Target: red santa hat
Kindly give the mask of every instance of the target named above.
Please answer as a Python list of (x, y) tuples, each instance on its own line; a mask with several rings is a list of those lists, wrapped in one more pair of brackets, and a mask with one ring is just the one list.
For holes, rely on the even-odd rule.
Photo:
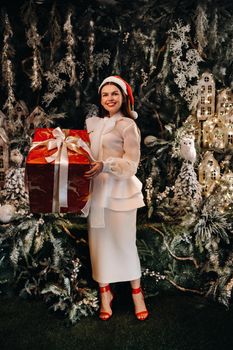
[(123, 79), (119, 76), (110, 76), (106, 78), (105, 78), (99, 87), (98, 92), (100, 92), (101, 88), (107, 83), (114, 83), (120, 86), (125, 94), (129, 97), (129, 100), (131, 105), (130, 110), (131, 108), (131, 114), (134, 119), (135, 119), (139, 116), (138, 115), (136, 111), (134, 111), (134, 99), (132, 89), (130, 85)]

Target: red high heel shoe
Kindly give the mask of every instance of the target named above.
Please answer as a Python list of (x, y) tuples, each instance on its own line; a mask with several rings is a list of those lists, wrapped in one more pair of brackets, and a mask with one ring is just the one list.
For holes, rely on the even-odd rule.
[[(112, 296), (112, 298), (110, 302), (110, 306), (111, 308), (114, 297), (113, 293), (111, 291), (109, 283), (108, 285), (107, 285), (103, 287), (99, 287), (99, 289), (100, 293), (104, 293), (110, 291)], [(112, 312), (111, 314), (108, 312), (104, 311), (100, 311), (99, 318), (104, 321), (108, 320), (112, 315)]]
[[(135, 314), (138, 320), (144, 321), (148, 317), (149, 313), (147, 309), (144, 310), (136, 313), (136, 312), (135, 310)], [(141, 288), (141, 287), (137, 288), (132, 288), (132, 294), (137, 294), (142, 293), (143, 297), (144, 296), (143, 292)]]

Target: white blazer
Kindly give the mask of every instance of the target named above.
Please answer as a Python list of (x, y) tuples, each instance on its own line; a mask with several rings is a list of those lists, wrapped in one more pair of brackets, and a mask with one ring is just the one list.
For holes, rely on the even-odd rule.
[(116, 211), (126, 211), (138, 208), (145, 205), (143, 200), (142, 191), (142, 184), (135, 175), (136, 173), (140, 158), (140, 134), (135, 122), (131, 119), (125, 117), (119, 112), (113, 116), (103, 118), (93, 117), (86, 120), (87, 130), (89, 134), (91, 145), (91, 150), (94, 160), (103, 161), (104, 166), (102, 173), (93, 179), (91, 201), (91, 205), (89, 218), (91, 227), (104, 227), (104, 207)]

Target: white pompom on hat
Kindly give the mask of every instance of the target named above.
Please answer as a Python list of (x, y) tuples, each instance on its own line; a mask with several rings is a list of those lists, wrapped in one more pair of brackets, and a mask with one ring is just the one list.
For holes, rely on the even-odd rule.
[(132, 89), (130, 85), (123, 79), (119, 76), (110, 76), (106, 78), (105, 78), (99, 87), (98, 92), (100, 92), (101, 88), (107, 83), (114, 83), (120, 86), (125, 94), (129, 97), (129, 100), (131, 105), (130, 110), (131, 108), (131, 115), (133, 119), (137, 119), (138, 115), (139, 114), (135, 111), (134, 110), (134, 99)]

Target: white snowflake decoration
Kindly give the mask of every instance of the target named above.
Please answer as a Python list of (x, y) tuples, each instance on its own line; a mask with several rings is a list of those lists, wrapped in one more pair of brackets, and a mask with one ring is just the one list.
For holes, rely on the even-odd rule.
[(198, 51), (190, 47), (190, 39), (189, 35), (190, 29), (190, 25), (183, 25), (181, 21), (174, 24), (176, 25), (169, 31), (170, 37), (169, 46), (172, 56), (171, 55), (172, 67), (172, 71), (174, 75), (174, 80), (179, 88), (181, 96), (185, 99), (188, 104), (190, 110), (196, 106), (197, 100), (196, 96), (197, 92), (197, 85), (192, 82), (199, 77), (199, 72), (198, 63), (202, 61), (202, 59)]

